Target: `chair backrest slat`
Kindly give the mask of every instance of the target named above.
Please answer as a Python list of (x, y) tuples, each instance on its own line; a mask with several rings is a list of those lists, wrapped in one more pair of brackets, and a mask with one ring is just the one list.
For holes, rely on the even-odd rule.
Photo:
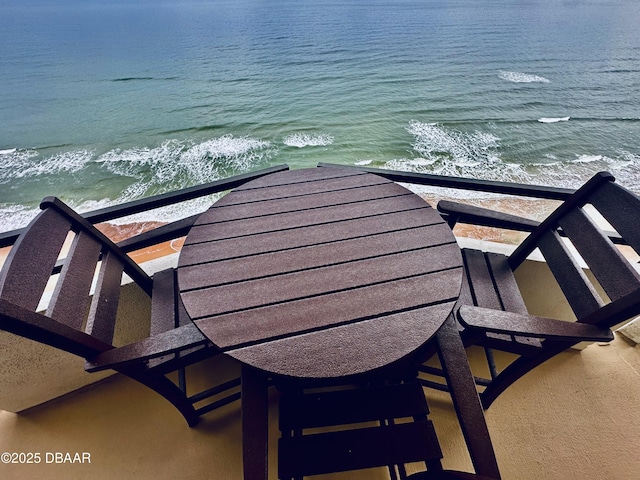
[(543, 221), (516, 249), (509, 257), (509, 264), (513, 271), (536, 249), (541, 238), (550, 231), (555, 231), (558, 227), (558, 220), (564, 216), (573, 209), (583, 207), (588, 201), (591, 194), (602, 186), (603, 184), (612, 182), (616, 179), (608, 172), (599, 172), (574, 193)]
[(103, 246), (103, 250), (108, 250), (120, 257), (124, 267), (124, 271), (150, 296), (152, 292), (152, 280), (127, 254), (94, 226), (84, 218), (56, 197), (47, 197), (41, 203), (41, 208), (46, 209), (56, 209), (72, 222), (74, 230), (82, 230), (88, 232), (98, 240)]
[[(141, 268), (107, 237), (79, 214), (55, 197), (47, 197), (41, 204), (42, 210), (23, 232), (11, 249), (0, 272), (0, 298), (27, 311), (35, 312), (43, 299), (43, 294), (48, 285), (54, 285), (44, 317), (80, 332), (79, 338), (88, 335), (94, 337), (100, 345), (111, 345), (113, 341), (123, 274), (127, 274), (150, 296), (152, 292), (153, 281)], [(34, 317), (29, 317), (20, 325), (24, 336), (29, 336), (31, 330), (46, 343), (46, 326), (40, 333), (38, 325), (29, 325)], [(57, 264), (62, 264), (58, 274), (54, 273)], [(95, 280), (95, 288), (91, 299), (92, 289)]]
[(640, 276), (610, 240), (585, 212), (583, 209), (575, 209), (559, 220), (560, 225), (587, 264), (589, 268), (611, 300), (614, 301), (636, 289), (640, 284)]
[(485, 256), (491, 269), (491, 274), (495, 284), (495, 288), (500, 297), (500, 301), (502, 305), (502, 309), (511, 312), (526, 314), (528, 313), (526, 306), (522, 297), (519, 293), (519, 288), (508, 265), (507, 259), (502, 255), (488, 252)]
[[(615, 179), (608, 171), (596, 174), (551, 214), (525, 239), (509, 258), (509, 264), (512, 269), (517, 268), (535, 248), (539, 248), (578, 320), (593, 319), (595, 312), (609, 302), (615, 302), (619, 299), (626, 298), (640, 287), (640, 274), (604, 231), (606, 226), (600, 226), (599, 221), (592, 218), (584, 207), (588, 204), (593, 205), (622, 238), (640, 253), (640, 230), (637, 226), (640, 221), (640, 198), (622, 187), (614, 183)], [(586, 275), (568, 245), (559, 235), (560, 228), (584, 261), (595, 280)]]
[(590, 196), (589, 201), (607, 220), (626, 241), (638, 252), (640, 252), (640, 221), (640, 198), (631, 192), (620, 186), (614, 183), (607, 183)]
[(108, 251), (103, 254), (96, 287), (92, 301), (86, 328), (86, 333), (104, 342), (109, 343), (113, 342), (122, 277), (124, 267), (120, 258), (114, 252)]
[(470, 277), (474, 279), (473, 286), (471, 290), (475, 304), (482, 307), (500, 310), (502, 306), (494, 285), (488, 265), (481, 251), (469, 249), (463, 249), (462, 252), (466, 270)]
[(82, 326), (85, 319), (90, 298), (90, 290), (100, 254), (101, 244), (92, 236), (82, 230), (75, 237), (68, 253), (50, 302), (46, 315), (60, 322), (79, 330)]
[(155, 274), (154, 279), (153, 293), (151, 299), (151, 316), (152, 322), (150, 326), (150, 332), (152, 336), (177, 328), (177, 317), (175, 295), (175, 270), (165, 270)]
[(35, 311), (38, 306), (57, 260), (70, 228), (70, 222), (58, 213), (52, 210), (46, 210), (39, 213), (29, 226), (25, 232), (12, 247), (0, 275), (0, 297), (24, 308)]
[(570, 253), (567, 246), (556, 231), (551, 231), (542, 237), (538, 243), (539, 248), (578, 320), (603, 306), (603, 302), (581, 267)]

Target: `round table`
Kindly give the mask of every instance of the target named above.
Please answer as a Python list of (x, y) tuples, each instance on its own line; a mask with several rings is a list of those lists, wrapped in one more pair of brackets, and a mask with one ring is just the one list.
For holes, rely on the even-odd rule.
[(232, 357), (267, 374), (310, 379), (336, 378), (372, 372), (408, 357), (428, 342), (449, 316), (458, 297), (462, 280), (462, 259), (452, 231), (436, 211), (419, 196), (401, 186), (379, 176), (350, 169), (325, 167), (278, 172), (249, 182), (227, 194), (199, 217), (187, 237), (179, 258), (178, 281), (183, 304), (194, 322), (215, 345)]
[(217, 347), (242, 363), (242, 414), (243, 468), (245, 480), (267, 479), (268, 411), (268, 377), (292, 380), (343, 380), (354, 376), (369, 375), (405, 359), (410, 359), (433, 339), (475, 471), (495, 476), (499, 473), (484, 416), (452, 310), (460, 294), (464, 265), (452, 231), (435, 210), (416, 194), (380, 176), (351, 169), (322, 167), (274, 173), (247, 183), (227, 194), (201, 215), (188, 234), (179, 258), (178, 277), (180, 296), (192, 320)]

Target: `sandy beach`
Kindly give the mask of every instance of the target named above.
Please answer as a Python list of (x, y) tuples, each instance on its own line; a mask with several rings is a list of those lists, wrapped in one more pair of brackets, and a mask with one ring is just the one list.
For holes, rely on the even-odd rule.
[[(107, 223), (95, 225), (101, 231), (109, 238), (116, 243), (120, 242), (126, 239), (153, 229), (162, 226), (163, 222), (145, 222), (141, 223), (134, 223), (118, 225)], [(128, 255), (138, 263), (142, 263), (151, 260), (180, 251), (181, 247), (184, 242), (184, 238), (179, 238), (144, 249), (132, 252)]]
[[(450, 200), (456, 202), (468, 204), (540, 221), (550, 214), (559, 204), (559, 202), (546, 200), (517, 198), (501, 199), (466, 200), (454, 198), (434, 197), (423, 195), (424, 199), (435, 208), (439, 200)], [(469, 238), (508, 244), (519, 244), (528, 233), (511, 231), (487, 227), (461, 224), (457, 224), (454, 228), (454, 234), (458, 237)]]
[[(149, 230), (164, 225), (160, 222), (144, 222), (119, 225), (106, 223), (95, 225), (101, 231), (109, 238), (116, 243)], [(132, 252), (128, 255), (138, 263), (142, 263), (151, 260), (180, 251), (185, 238), (180, 238), (166, 242), (141, 250)], [(0, 248), (0, 266), (3, 264), (10, 250), (10, 247)]]

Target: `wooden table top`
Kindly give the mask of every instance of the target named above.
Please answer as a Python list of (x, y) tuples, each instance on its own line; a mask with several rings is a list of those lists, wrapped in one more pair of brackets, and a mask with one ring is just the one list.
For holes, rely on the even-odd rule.
[(461, 289), (463, 260), (450, 228), (424, 200), (401, 186), (376, 175), (340, 168), (314, 168), (275, 173), (245, 184), (220, 199), (200, 217), (188, 235), (180, 255), (178, 273), (180, 293), (186, 309), (197, 326), (216, 346), (241, 362), (272, 374), (304, 378), (337, 378), (375, 370), (408, 356), (429, 341), (451, 312)]

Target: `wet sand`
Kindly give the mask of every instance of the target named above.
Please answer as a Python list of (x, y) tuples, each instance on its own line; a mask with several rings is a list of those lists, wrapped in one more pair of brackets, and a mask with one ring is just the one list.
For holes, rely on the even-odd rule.
[[(449, 200), (460, 203), (464, 203), (506, 213), (540, 221), (548, 216), (561, 202), (548, 200), (513, 198), (507, 199), (469, 200), (440, 197), (436, 198), (423, 195), (424, 199), (435, 208), (439, 200)], [(454, 227), (454, 234), (458, 237), (469, 238), (508, 244), (518, 244), (526, 237), (528, 233), (511, 231), (487, 227), (459, 224)]]
[[(145, 222), (141, 223), (136, 223), (117, 225), (106, 223), (96, 225), (97, 228), (113, 241), (117, 243), (131, 237), (153, 229), (162, 226), (163, 222)], [(180, 238), (166, 242), (141, 250), (132, 252), (128, 255), (138, 263), (144, 262), (180, 251), (181, 247), (184, 242), (184, 238)]]

